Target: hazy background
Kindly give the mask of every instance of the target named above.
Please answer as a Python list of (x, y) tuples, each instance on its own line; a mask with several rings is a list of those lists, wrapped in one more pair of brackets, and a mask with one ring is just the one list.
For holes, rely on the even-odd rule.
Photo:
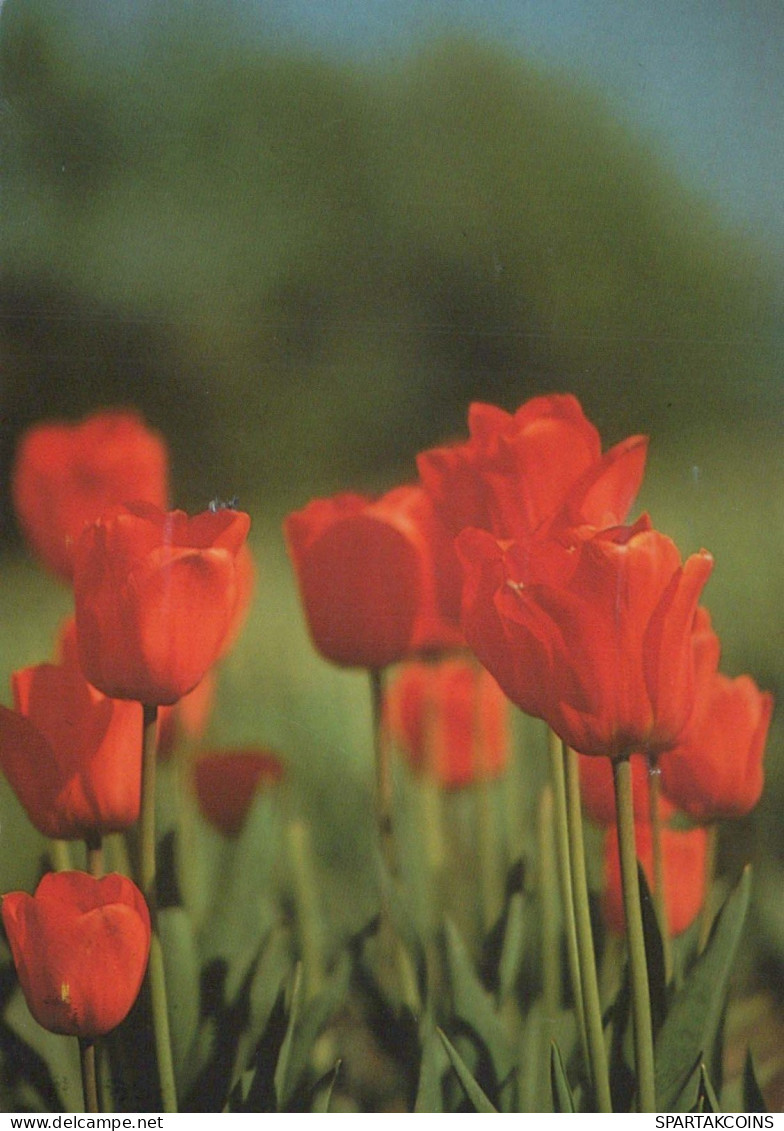
[[(4, 0), (0, 16), (0, 508), (5, 551), (0, 598), (3, 672), (42, 658), (67, 597), (22, 556), (8, 501), (8, 474), (19, 430), (43, 416), (78, 417), (102, 404), (133, 403), (171, 440), (178, 506), (201, 510), (214, 495), (236, 496), (252, 514), (261, 581), (252, 624), (227, 667), (215, 741), (269, 741), (287, 752), (302, 786), (303, 805), (324, 821), (322, 857), (355, 866), (367, 827), (345, 825), (351, 790), (369, 813), (369, 757), (363, 683), (314, 657), (304, 633), (278, 529), (285, 510), (341, 488), (381, 489), (413, 476), (416, 451), (462, 432), (471, 399), (492, 400), (511, 409), (539, 391), (575, 391), (609, 446), (633, 431), (651, 434), (651, 458), (642, 502), (687, 553), (706, 545), (718, 561), (706, 598), (724, 642), (725, 670), (750, 670), (762, 685), (782, 694), (784, 545), (782, 333), (784, 26), (780, 3), (544, 3), (524, 0), (348, 3), (120, 0)], [(743, 848), (780, 849), (781, 759), (778, 733), (769, 753), (770, 790)]]

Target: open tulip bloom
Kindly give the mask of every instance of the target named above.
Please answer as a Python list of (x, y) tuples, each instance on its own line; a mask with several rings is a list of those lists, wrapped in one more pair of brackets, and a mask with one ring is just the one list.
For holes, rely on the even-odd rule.
[(561, 585), (528, 584), (511, 550), (483, 531), (468, 530), (457, 541), (466, 571), (462, 622), (468, 643), (513, 701), (530, 714), (544, 719), (567, 744), (584, 755), (626, 756), (637, 750), (653, 754), (674, 746), (683, 730), (693, 707), (693, 667), (692, 628), (699, 595), (712, 569), (712, 557), (705, 552), (693, 555), (682, 565), (675, 543), (652, 528), (646, 516), (631, 527), (617, 527), (575, 539), (566, 551), (573, 563), (564, 569)]

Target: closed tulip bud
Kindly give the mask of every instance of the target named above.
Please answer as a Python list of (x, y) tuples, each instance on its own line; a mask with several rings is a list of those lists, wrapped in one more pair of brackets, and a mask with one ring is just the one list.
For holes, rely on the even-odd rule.
[(141, 760), (143, 718), (141, 704), (109, 699), (85, 681), (72, 653), (66, 652), (63, 664), (42, 664), (15, 672), (11, 678), (16, 711), (0, 706), (0, 766), (34, 826), (45, 836), (67, 839), (81, 839), (129, 828), (140, 816)]
[(446, 788), (464, 787), (482, 779), (496, 778), (505, 771), (510, 752), (509, 703), (496, 682), (487, 672), (470, 659), (454, 658), (435, 663), (412, 662), (404, 666), (389, 683), (385, 698), (385, 728), (415, 773), (430, 776)]
[(420, 487), (403, 486), (374, 501), (355, 494), (342, 494), (330, 499), (316, 500), (286, 518), (285, 532), (312, 640), (322, 656), (338, 665), (376, 669), (422, 653), (460, 644), (463, 640), (457, 623), (448, 619), (446, 609), (455, 607), (460, 581), (459, 567), (449, 536), (435, 518), (430, 501)]
[(285, 775), (284, 765), (274, 752), (254, 748), (201, 754), (195, 761), (193, 767), (193, 785), (200, 810), (205, 819), (226, 836), (233, 837), (240, 833), (257, 793), (264, 788), (279, 783)]
[(113, 874), (96, 879), (86, 873), (68, 871), (45, 874), (33, 896), (19, 891), (2, 897), (2, 917), (19, 980), (29, 1008), (36, 1021), (51, 1032), (92, 1040), (107, 1033), (122, 1023), (136, 1000), (147, 965), (150, 942), (150, 917), (144, 898), (132, 882), (124, 876)]
[(165, 509), (168, 501), (168, 454), (164, 439), (149, 429), (135, 412), (124, 410), (107, 410), (96, 413), (79, 423), (41, 423), (25, 433), (18, 447), (12, 475), (12, 495), (18, 520), (33, 551), (49, 569), (68, 582), (72, 578), (74, 548), (83, 528), (111, 507), (132, 502), (148, 502)]

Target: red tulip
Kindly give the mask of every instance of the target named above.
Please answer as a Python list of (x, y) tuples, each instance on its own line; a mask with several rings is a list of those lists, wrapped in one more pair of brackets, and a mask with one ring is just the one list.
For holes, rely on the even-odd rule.
[(698, 598), (712, 568), (712, 557), (703, 550), (682, 564), (675, 543), (656, 531), (645, 517), (632, 527), (601, 531), (571, 547), (574, 563), (559, 585), (523, 584), (514, 571), (514, 555), (489, 534), (474, 530), (465, 531), (457, 541), (466, 571), (463, 624), (467, 641), (510, 698), (529, 714), (543, 718), (568, 745), (582, 753), (619, 757), (641, 750), (652, 755), (676, 745), (693, 707), (693, 665), (692, 629)]
[(602, 455), (598, 430), (587, 420), (577, 399), (570, 395), (551, 395), (530, 399), (512, 415), (492, 405), (473, 403), (469, 411), (469, 441), (426, 451), (416, 459), (421, 481), (433, 499), (438, 515), (455, 536), (468, 526), (488, 530), (497, 537), (522, 542), (545, 537), (553, 523), (600, 528), (624, 522), (639, 487), (647, 454), (647, 437), (633, 436)]
[(140, 704), (109, 699), (87, 683), (76, 664), (67, 658), (63, 664), (43, 664), (14, 672), (12, 682), (16, 711), (0, 706), (0, 765), (34, 826), (45, 836), (68, 839), (82, 838), (128, 828), (139, 818), (141, 774), (142, 710)]
[(463, 642), (458, 626), (445, 618), (444, 611), (459, 590), (460, 574), (450, 539), (435, 518), (429, 500), (421, 488), (404, 485), (373, 501), (355, 494), (342, 494), (326, 500), (316, 500), (286, 518), (285, 531), (313, 643), (323, 656), (337, 664), (378, 669), (413, 655)]
[(405, 665), (388, 685), (385, 700), (385, 724), (390, 737), (399, 747), (416, 773), (430, 774), (446, 788), (464, 787), (481, 778), (496, 778), (504, 772), (509, 756), (510, 745), (508, 700), (490, 674), (469, 659), (455, 658), (435, 664), (413, 662)]
[[(707, 835), (702, 827), (681, 831), (662, 828), (662, 848), (665, 903), (669, 928), (673, 935), (682, 934), (695, 920), (704, 902), (706, 887)], [(625, 934), (625, 917), (623, 904), (617, 834), (614, 828), (605, 834), (605, 883), (602, 903), (605, 919), (609, 928), (617, 934)], [(645, 822), (635, 825), (637, 854), (650, 886), (653, 882), (653, 855), (651, 826)]]
[(131, 880), (115, 873), (97, 880), (83, 872), (46, 873), (33, 896), (18, 891), (2, 897), (2, 916), (20, 983), (31, 1014), (43, 1027), (53, 1032), (91, 1039), (102, 1036), (122, 1023), (137, 998), (146, 967), (150, 942), (150, 916), (143, 898)]
[(680, 742), (659, 759), (663, 788), (669, 798), (693, 819), (702, 822), (745, 815), (755, 806), (761, 795), (764, 781), (763, 756), (773, 708), (773, 696), (769, 693), (760, 691), (752, 678), (745, 674), (733, 680), (715, 671), (705, 687), (699, 688), (691, 720)]
[(243, 588), (238, 562), (251, 521), (246, 513), (230, 510), (208, 511), (191, 518), (181, 511), (166, 513), (148, 505), (119, 507), (85, 529), (76, 547), (74, 581), (80, 665), (87, 679), (106, 694), (151, 705), (172, 704), (192, 690), (221, 655), (234, 628)]
[(284, 778), (285, 770), (283, 764), (275, 754), (267, 750), (249, 749), (222, 753), (212, 752), (198, 756), (193, 767), (193, 781), (199, 807), (205, 819), (228, 837), (239, 835), (257, 792), (266, 786), (276, 784)]
[(66, 581), (72, 580), (74, 546), (85, 526), (111, 507), (142, 500), (165, 508), (168, 500), (168, 458), (166, 444), (158, 434), (149, 430), (135, 412), (120, 410), (101, 411), (78, 423), (44, 423), (29, 429), (20, 442), (12, 475), (12, 491), (16, 514), (31, 548), (47, 567)]

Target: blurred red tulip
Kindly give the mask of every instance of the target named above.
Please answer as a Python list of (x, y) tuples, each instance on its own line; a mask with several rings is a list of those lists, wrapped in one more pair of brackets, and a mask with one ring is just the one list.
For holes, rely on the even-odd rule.
[(746, 675), (731, 679), (715, 671), (704, 687), (699, 687), (693, 715), (683, 737), (676, 747), (662, 755), (659, 760), (663, 788), (669, 798), (693, 819), (702, 822), (744, 816), (758, 803), (764, 784), (763, 761), (766, 740), (773, 709), (773, 696), (769, 693), (760, 691), (752, 678)]
[[(702, 827), (684, 831), (662, 828), (662, 847), (665, 903), (669, 929), (674, 936), (682, 933), (694, 922), (703, 904), (706, 891), (707, 833)], [(617, 934), (625, 934), (625, 917), (623, 904), (617, 834), (615, 829), (609, 829), (605, 835), (605, 883), (602, 903), (605, 919), (609, 928)], [(650, 887), (653, 882), (653, 855), (651, 826), (643, 821), (635, 825), (637, 853)]]
[(12, 475), (12, 494), (17, 517), (32, 550), (48, 568), (68, 582), (72, 579), (74, 546), (85, 526), (111, 507), (131, 502), (148, 502), (165, 509), (168, 503), (168, 452), (163, 438), (149, 429), (134, 411), (108, 410), (97, 413), (76, 424), (62, 422), (37, 424), (24, 434), (18, 448)]
[(85, 838), (128, 828), (139, 818), (141, 778), (142, 712), (141, 704), (109, 699), (87, 683), (72, 657), (57, 665), (46, 663), (15, 672), (11, 677), (16, 711), (0, 707), (0, 766), (34, 826), (46, 836), (68, 839)]
[(510, 752), (509, 703), (494, 679), (471, 659), (453, 658), (436, 663), (414, 662), (404, 665), (389, 683), (385, 697), (385, 724), (388, 733), (416, 773), (430, 775), (447, 788), (463, 787), (483, 778), (496, 778), (505, 771)]
[(488, 532), (467, 529), (456, 542), (466, 570), (462, 619), (467, 641), (510, 698), (527, 713), (543, 718), (568, 745), (581, 753), (617, 757), (639, 751), (655, 754), (675, 745), (686, 725), (693, 706), (693, 666), (692, 630), (698, 598), (712, 568), (712, 558), (704, 551), (690, 557), (683, 566), (675, 543), (653, 529), (645, 516), (632, 527), (618, 527), (599, 532), (571, 547), (576, 561), (561, 585), (524, 584), (514, 571), (514, 556)]
[(122, 1022), (136, 1000), (147, 965), (150, 941), (149, 911), (139, 890), (124, 876), (113, 874), (96, 879), (86, 873), (65, 871), (45, 874), (33, 896), (19, 891), (2, 897), (2, 917), (21, 986), (30, 1011), (39, 1024), (52, 1032), (92, 1039), (106, 1034)]
[(199, 807), (205, 819), (225, 835), (231, 837), (239, 834), (248, 815), (257, 792), (267, 786), (277, 784), (285, 775), (285, 768), (278, 756), (268, 750), (254, 749), (242, 749), (224, 752), (210, 752), (199, 756), (193, 764), (193, 783)]
[(74, 587), (80, 665), (87, 679), (106, 694), (152, 705), (172, 704), (192, 690), (221, 655), (236, 622), (244, 590), (243, 567), (237, 565), (251, 523), (246, 513), (225, 509), (205, 512), (190, 518), (182, 511), (165, 513), (152, 506), (135, 505), (116, 509), (84, 529), (75, 552)]
[(399, 487), (375, 501), (353, 494), (342, 494), (330, 499), (315, 500), (287, 517), (284, 528), (313, 643), (325, 658), (341, 665), (377, 669), (414, 655), (462, 643), (459, 627), (445, 618), (445, 607), (454, 607), (460, 583), (459, 565), (448, 535), (435, 518), (430, 501), (419, 486)]

